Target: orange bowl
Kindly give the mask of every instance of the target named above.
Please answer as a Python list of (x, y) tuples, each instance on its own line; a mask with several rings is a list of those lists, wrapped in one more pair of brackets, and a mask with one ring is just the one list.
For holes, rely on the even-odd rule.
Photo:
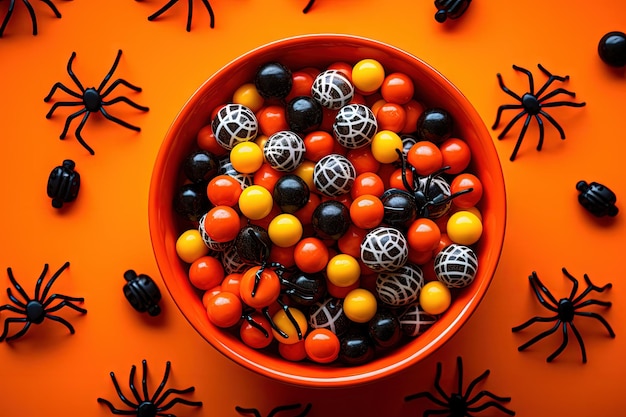
[[(379, 380), (417, 363), (438, 349), (460, 329), (476, 309), (492, 281), (502, 249), (506, 219), (505, 187), (500, 162), (490, 135), (480, 116), (463, 94), (441, 74), (418, 58), (395, 47), (376, 41), (348, 35), (305, 35), (277, 41), (252, 50), (226, 65), (205, 81), (184, 105), (171, 126), (162, 144), (155, 163), (149, 194), (149, 225), (155, 257), (164, 282), (175, 303), (194, 329), (222, 354), (248, 369), (278, 381), (308, 387), (346, 387)], [(341, 61), (353, 64), (367, 57), (379, 61), (387, 73), (400, 72), (409, 75), (416, 85), (416, 97), (428, 106), (445, 108), (452, 116), (455, 124), (455, 135), (466, 141), (472, 153), (471, 171), (481, 179), (484, 191), (480, 204), (484, 232), (475, 247), (479, 265), (477, 275), (471, 284), (456, 294), (451, 305), (427, 331), (388, 353), (365, 364), (353, 366), (323, 365), (310, 362), (290, 362), (271, 352), (255, 350), (245, 345), (235, 333), (218, 328), (210, 322), (198, 291), (190, 283), (187, 272), (189, 266), (178, 258), (175, 246), (177, 239), (184, 230), (173, 207), (173, 197), (180, 182), (183, 159), (197, 147), (196, 136), (201, 128), (209, 123), (212, 111), (218, 106), (230, 102), (233, 92), (241, 85), (252, 81), (258, 66), (271, 61), (279, 61), (293, 70), (306, 67), (324, 68), (332, 63)]]

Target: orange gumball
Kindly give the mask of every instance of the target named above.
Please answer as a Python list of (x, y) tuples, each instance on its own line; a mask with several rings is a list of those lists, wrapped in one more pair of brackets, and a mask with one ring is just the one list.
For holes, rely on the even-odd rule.
[(309, 237), (301, 240), (295, 245), (294, 252), (295, 265), (304, 273), (314, 273), (322, 271), (328, 263), (329, 257), (329, 250), (323, 241), (315, 237)]
[(417, 173), (423, 176), (431, 174), (441, 168), (443, 163), (443, 156), (438, 146), (432, 142), (428, 141), (419, 141), (412, 146), (407, 153), (407, 160), (410, 165), (414, 167)]
[(208, 290), (220, 285), (225, 275), (223, 266), (219, 260), (212, 256), (203, 256), (194, 261), (190, 266), (188, 273), (191, 284), (195, 287), (202, 290)]

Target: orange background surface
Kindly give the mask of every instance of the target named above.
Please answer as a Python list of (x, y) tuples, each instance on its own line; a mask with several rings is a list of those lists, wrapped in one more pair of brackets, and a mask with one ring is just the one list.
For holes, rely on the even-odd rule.
[[(491, 375), (478, 387), (512, 399), (505, 405), (523, 417), (621, 415), (626, 405), (623, 383), (626, 345), (626, 295), (623, 251), (626, 241), (625, 212), (610, 221), (595, 219), (577, 203), (575, 184), (580, 180), (601, 182), (616, 192), (620, 209), (626, 190), (623, 161), (626, 148), (623, 128), (626, 81), (623, 71), (611, 69), (598, 58), (597, 43), (606, 32), (626, 29), (626, 9), (621, 0), (578, 2), (562, 0), (474, 1), (463, 18), (441, 25), (432, 18), (436, 10), (431, 1), (319, 0), (307, 15), (302, 13), (306, 0), (212, 0), (217, 27), (209, 29), (209, 18), (200, 1), (195, 0), (192, 32), (185, 32), (187, 1), (181, 1), (153, 23), (146, 19), (167, 0), (53, 1), (64, 16), (57, 20), (45, 4), (33, 1), (40, 33), (32, 37), (30, 18), (21, 0), (16, 0), (14, 14), (0, 42), (0, 197), (0, 305), (9, 302), (4, 288), (11, 286), (5, 270), (9, 266), (29, 294), (45, 263), (51, 264), (49, 276), (67, 260), (72, 264), (55, 283), (53, 292), (85, 298), (86, 316), (66, 308), (58, 312), (76, 327), (74, 336), (58, 323), (46, 321), (12, 343), (0, 342), (0, 416), (109, 416), (110, 410), (95, 400), (102, 396), (124, 410), (108, 375), (113, 370), (127, 394), (129, 368), (147, 358), (152, 392), (162, 377), (166, 360), (173, 363), (168, 387), (196, 386), (195, 392), (181, 397), (203, 402), (202, 409), (178, 405), (169, 411), (178, 416), (236, 416), (235, 406), (257, 408), (263, 417), (278, 405), (312, 403), (311, 416), (420, 416), (424, 408), (438, 408), (425, 399), (404, 403), (404, 396), (421, 391), (434, 392), (436, 362), (443, 362), (442, 387), (449, 393), (456, 388), (456, 356), (464, 357), (465, 384), (488, 368)], [(523, 95), (529, 80), (511, 69), (513, 63), (534, 72), (539, 87), (545, 79), (536, 68), (539, 62), (556, 75), (571, 75), (564, 87), (575, 92), (587, 107), (550, 109), (550, 113), (564, 128), (568, 138), (563, 142), (548, 123), (543, 151), (535, 152), (538, 130), (531, 125), (515, 162), (509, 161), (521, 122), (500, 142), (495, 138), (515, 112), (506, 113), (492, 136), (501, 159), (507, 187), (508, 219), (503, 252), (494, 281), (474, 316), (448, 344), (419, 364), (379, 383), (349, 389), (309, 390), (274, 382), (241, 368), (218, 353), (191, 328), (166, 292), (153, 256), (147, 220), (148, 186), (159, 145), (178, 110), (205, 79), (232, 59), (253, 48), (284, 37), (310, 33), (347, 33), (377, 39), (408, 51), (434, 66), (461, 90), (491, 128), (499, 105), (513, 103), (498, 87), (496, 73), (500, 72), (509, 88)], [(575, 320), (587, 347), (588, 363), (582, 365), (577, 342), (572, 335), (567, 349), (551, 364), (544, 359), (561, 344), (560, 331), (521, 353), (516, 348), (548, 326), (537, 325), (517, 334), (510, 329), (536, 315), (549, 315), (531, 292), (527, 277), (534, 269), (557, 298), (568, 296), (571, 286), (560, 271), (563, 266), (580, 279), (586, 272), (595, 284), (613, 283), (613, 289), (591, 297), (613, 302), (612, 308), (589, 307), (605, 316), (618, 336), (612, 340), (598, 321), (583, 318)], [(52, 106), (42, 100), (57, 80), (73, 88), (65, 69), (72, 51), (77, 53), (73, 69), (85, 86), (97, 86), (113, 63), (118, 48), (124, 51), (115, 76), (144, 88), (140, 93), (118, 91), (151, 110), (145, 114), (121, 104), (110, 107), (110, 113), (142, 128), (138, 134), (95, 115), (88, 120), (82, 135), (97, 153), (93, 157), (75, 140), (76, 118), (65, 141), (57, 139), (71, 110), (60, 108), (49, 121), (44, 116)], [(123, 274), (128, 268), (152, 276), (163, 292), (162, 314), (155, 319), (135, 312), (122, 296)], [(78, 199), (60, 212), (52, 208), (45, 189), (49, 172), (67, 158), (73, 159), (83, 181)], [(10, 1), (0, 2), (0, 17), (5, 17)], [(493, 407), (477, 415), (504, 415)], [(11, 315), (2, 311), (1, 322)]]

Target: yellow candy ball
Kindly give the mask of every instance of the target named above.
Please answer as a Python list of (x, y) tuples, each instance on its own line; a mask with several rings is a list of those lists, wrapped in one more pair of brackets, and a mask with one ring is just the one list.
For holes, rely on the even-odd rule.
[(295, 320), (299, 328), (301, 337), (298, 336), (298, 331), (284, 310), (279, 310), (273, 315), (272, 320), (279, 329), (287, 335), (286, 338), (273, 328), (272, 330), (273, 336), (279, 343), (288, 344), (294, 344), (303, 340), (308, 328), (308, 322), (304, 313), (297, 309), (290, 307), (289, 311)]
[(292, 173), (298, 176), (305, 181), (310, 190), (316, 190), (315, 186), (313, 178), (314, 178), (314, 174), (315, 162), (307, 160), (304, 160)]
[(262, 150), (257, 143), (249, 141), (245, 141), (234, 146), (230, 153), (230, 161), (234, 169), (240, 173), (245, 174), (251, 174), (255, 172), (260, 168), (264, 161), (264, 155)]
[(289, 247), (295, 245), (301, 239), (303, 231), (302, 224), (296, 216), (284, 213), (276, 216), (270, 223), (268, 229), (268, 234), (272, 243), (280, 247)]
[(371, 94), (380, 88), (385, 78), (385, 70), (381, 63), (373, 59), (364, 59), (354, 64), (352, 71), (352, 83), (358, 90), (364, 94)]
[(482, 234), (483, 228), (481, 220), (478, 216), (470, 211), (462, 210), (451, 215), (447, 223), (447, 234), (452, 242), (462, 245), (470, 245), (476, 243), (480, 238)]
[(181, 260), (190, 264), (201, 257), (207, 254), (209, 250), (204, 242), (198, 229), (190, 229), (182, 233), (177, 240), (175, 246), (176, 251)]
[(349, 292), (344, 299), (343, 304), (344, 314), (352, 321), (358, 323), (366, 323), (374, 317), (377, 309), (377, 302), (375, 296), (368, 290), (362, 288), (358, 288)]
[(449, 307), (451, 303), (451, 295), (450, 291), (446, 285), (438, 281), (429, 281), (424, 285), (420, 291), (419, 302), (423, 310), (427, 313), (433, 315), (438, 315), (446, 311)]
[(264, 103), (264, 99), (259, 93), (254, 84), (255, 83), (247, 83), (242, 85), (234, 92), (233, 97), (233, 103), (240, 104), (249, 108), (253, 112), (255, 112), (262, 108)]
[(357, 260), (353, 256), (346, 254), (338, 254), (330, 259), (326, 267), (326, 272), (328, 280), (335, 285), (339, 287), (347, 287), (352, 285), (359, 280), (361, 273), (360, 266)]
[(259, 220), (264, 218), (271, 212), (273, 205), (273, 198), (270, 192), (264, 187), (257, 185), (253, 185), (245, 188), (241, 193), (239, 197), (238, 203), (241, 213), (249, 219), (254, 220)]
[(374, 135), (371, 144), (371, 148), (372, 154), (377, 161), (381, 163), (392, 163), (399, 159), (399, 156), (396, 149), (403, 151), (403, 145), (402, 140), (398, 134), (389, 130), (381, 130)]

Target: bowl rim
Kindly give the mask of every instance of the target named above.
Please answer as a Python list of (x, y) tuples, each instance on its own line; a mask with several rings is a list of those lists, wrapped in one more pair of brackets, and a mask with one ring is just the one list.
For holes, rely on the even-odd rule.
[[(404, 50), (384, 42), (356, 35), (329, 33), (297, 35), (272, 41), (249, 50), (221, 67), (204, 81), (184, 103), (168, 129), (156, 157), (149, 189), (149, 228), (153, 250), (160, 274), (174, 302), (189, 324), (207, 341), (222, 354), (245, 368), (267, 377), (289, 384), (310, 387), (328, 388), (354, 386), (375, 381), (401, 371), (432, 354), (452, 338), (467, 322), (483, 299), (494, 277), (501, 255), (506, 227), (507, 205), (503, 171), (499, 158), (487, 127), (475, 108), (457, 87), (436, 69), (418, 57)], [(476, 131), (477, 136), (486, 140), (480, 142), (483, 149), (497, 165), (489, 166), (491, 179), (498, 188), (495, 192), (502, 198), (493, 208), (499, 226), (491, 241), (496, 252), (488, 254), (490, 261), (487, 265), (481, 265), (485, 279), (481, 280), (464, 306), (450, 323), (428, 343), (397, 360), (380, 361), (383, 365), (378, 367), (362, 365), (354, 367), (341, 367), (346, 370), (344, 375), (336, 375), (332, 368), (322, 364), (314, 377), (283, 370), (294, 368), (298, 365), (289, 363), (282, 366), (276, 361), (270, 361), (274, 366), (269, 366), (254, 360), (262, 353), (249, 357), (234, 349), (223, 340), (206, 331), (206, 327), (187, 313), (180, 301), (181, 292), (189, 292), (165, 278), (175, 274), (171, 264), (165, 260), (161, 254), (173, 251), (173, 242), (178, 237), (163, 232), (164, 220), (158, 207), (165, 164), (169, 157), (169, 148), (175, 139), (174, 135), (188, 109), (198, 104), (203, 91), (216, 79), (222, 77), (232, 68), (251, 58), (277, 47), (297, 45), (303, 42), (322, 42), (352, 43), (361, 46), (379, 49), (419, 66), (420, 70), (434, 76), (457, 102)], [(284, 359), (277, 360), (286, 363)]]

